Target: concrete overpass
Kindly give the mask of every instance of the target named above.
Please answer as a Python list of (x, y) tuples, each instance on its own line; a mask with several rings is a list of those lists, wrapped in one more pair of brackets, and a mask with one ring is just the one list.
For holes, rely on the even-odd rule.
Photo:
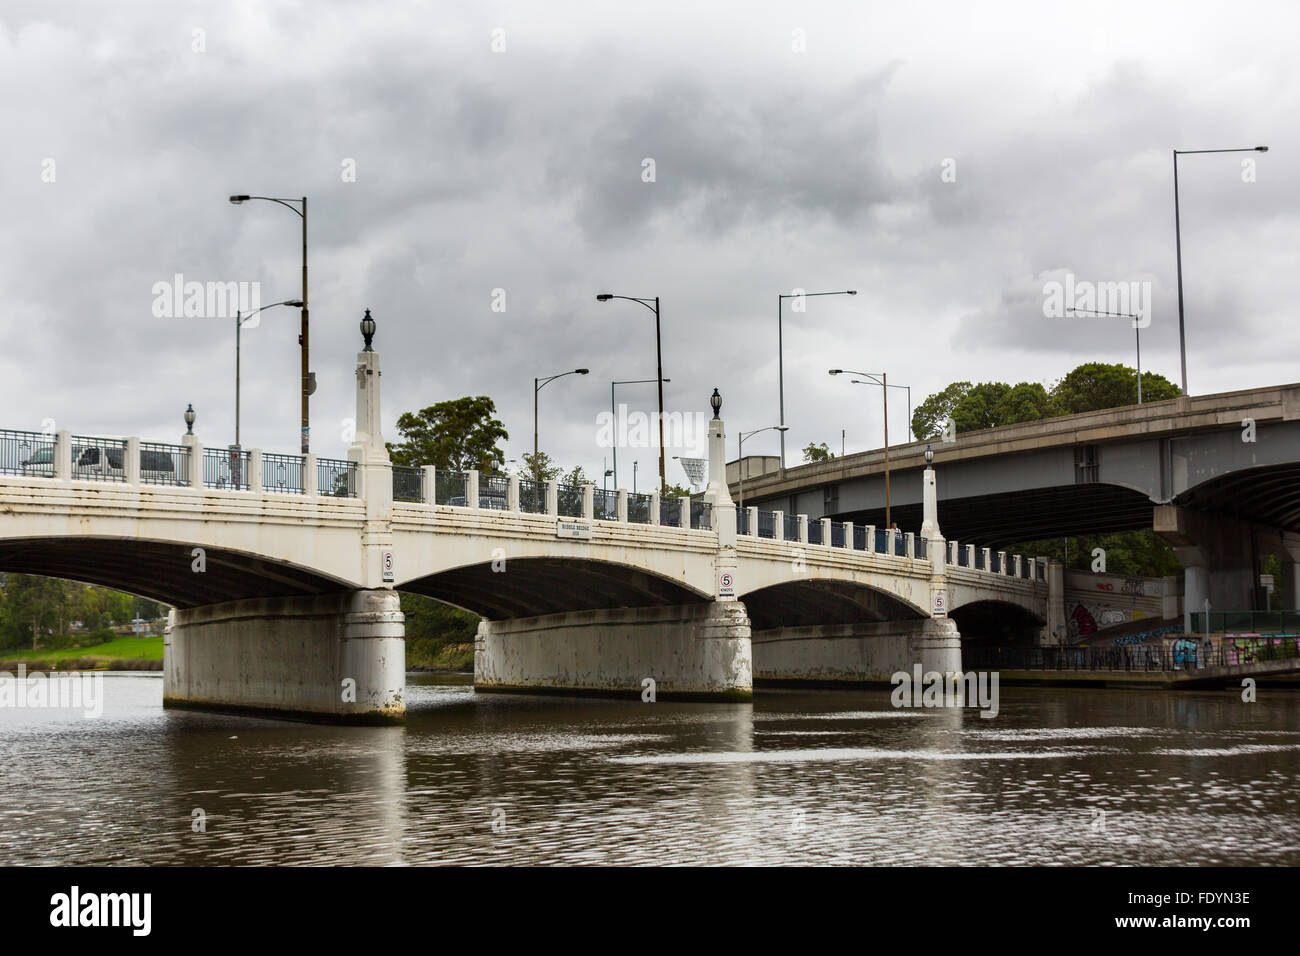
[(204, 447), (196, 434), (175, 443), (0, 430), (0, 571), (52, 575), (115, 587), (174, 605), (165, 645), (164, 698), (167, 705), (241, 710), (352, 722), (399, 719), (404, 712), (404, 626), (396, 589), (432, 596), (482, 615), (475, 650), (475, 686), (481, 690), (639, 692), (648, 677), (665, 696), (747, 698), (758, 679), (880, 681), (917, 663), (939, 672), (961, 670), (961, 635), (951, 614), (973, 606), (1000, 606), (1037, 630), (1048, 617), (1052, 574), (1020, 556), (951, 547), (939, 531), (934, 471), (914, 474), (927, 519), (919, 532), (896, 537), (851, 523), (748, 510), (740, 525), (724, 479), (725, 425), (719, 416), (710, 421), (711, 482), (699, 501), (534, 483), (521, 478), (392, 466), (380, 429), (379, 355), (368, 347), (357, 355), (357, 434), (345, 461)]
[[(1216, 610), (1255, 608), (1261, 557), (1275, 553), (1283, 563), (1281, 590), (1286, 607), (1296, 607), (1300, 596), (1300, 385), (1284, 385), (1162, 401), (964, 433), (932, 444), (943, 481), (942, 505), (944, 529), (948, 538), (994, 548), (1040, 539), (1152, 528), (1173, 545), (1185, 569), (1186, 612), (1200, 611), (1207, 597)], [(884, 523), (884, 454), (880, 449), (781, 471), (764, 460), (746, 461), (745, 502), (858, 522)], [(922, 467), (925, 442), (890, 448), (892, 518), (904, 529), (922, 521), (920, 495), (913, 475)], [(730, 488), (738, 494), (740, 462), (727, 465)]]

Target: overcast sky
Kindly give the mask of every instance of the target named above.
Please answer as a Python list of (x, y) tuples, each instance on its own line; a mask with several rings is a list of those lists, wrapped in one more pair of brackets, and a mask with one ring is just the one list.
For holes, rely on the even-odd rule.
[[(834, 365), (887, 374), (919, 400), (956, 379), (1052, 382), (1083, 360), (1133, 363), (1134, 332), (1123, 319), (1044, 318), (1044, 282), (1072, 272), (1078, 281), (1151, 283), (1151, 326), (1142, 333), (1143, 366), (1179, 380), (1171, 150), (1269, 145), (1270, 153), (1183, 157), (1180, 178), (1190, 389), (1201, 393), (1296, 381), (1300, 132), (1300, 9), (1291, 4), (1000, 3), (530, 3), (134, 2), (7, 0), (0, 10), (0, 296), (0, 428), (57, 428), (176, 441), (190, 401), (205, 445), (234, 440), (234, 319), (155, 317), (156, 282), (258, 281), (263, 304), (300, 294), (300, 220), (273, 203), (228, 204), (229, 193), (309, 198), (313, 451), (343, 456), (342, 420), (353, 415), (358, 322), (367, 307), (377, 321), (387, 438), (399, 413), (467, 394), (490, 394), (509, 432), (508, 458), (532, 449), (532, 379), (586, 365), (540, 393), (543, 449), (598, 476), (597, 414), (610, 406), (610, 380), (654, 378), (654, 316), (633, 302), (596, 303), (597, 291), (662, 298), (666, 408), (702, 412), (719, 386), (734, 458), (736, 432), (777, 423), (777, 293), (858, 289), (857, 297), (820, 297), (784, 319), (789, 462), (812, 440), (857, 450), (880, 445), (880, 392), (825, 374)], [(243, 445), (294, 453), (298, 445), (298, 312), (278, 307), (243, 335)], [(619, 451), (620, 484), (630, 486), (631, 459), (653, 476), (656, 450)], [(906, 436), (905, 392), (890, 390), (891, 440)], [(632, 408), (654, 410), (652, 385), (619, 388)], [(775, 432), (746, 443), (746, 454), (775, 453)]]

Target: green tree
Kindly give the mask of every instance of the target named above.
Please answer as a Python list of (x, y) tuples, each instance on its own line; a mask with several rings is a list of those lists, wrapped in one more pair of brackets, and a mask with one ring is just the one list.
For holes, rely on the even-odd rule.
[(942, 437), (946, 423), (951, 419), (954, 409), (959, 401), (972, 387), (971, 382), (954, 382), (939, 392), (928, 397), (915, 408), (912, 417), (912, 431), (917, 441), (926, 441)]
[(1009, 553), (1017, 553), (1027, 556), (1043, 556), (1057, 559), (1073, 570), (1090, 571), (1094, 560), (1093, 550), (1099, 548), (1105, 551), (1107, 573), (1149, 577), (1180, 575), (1183, 569), (1172, 548), (1151, 529), (1040, 540), (1008, 545), (1005, 550)]
[[(1080, 365), (1068, 373), (1053, 387), (1051, 395), (1058, 414), (1073, 414), (1137, 404), (1136, 370), (1123, 364), (1109, 364), (1093, 362)], [(1181, 394), (1180, 388), (1157, 373), (1144, 372), (1142, 376), (1144, 402), (1176, 398)]]
[(563, 471), (558, 465), (554, 464), (547, 453), (539, 451), (535, 463), (533, 454), (525, 452), (522, 456), (522, 465), (518, 477), (545, 481), (558, 479)]
[(1002, 424), (1003, 405), (1011, 387), (1005, 383), (997, 382), (986, 382), (970, 387), (952, 409), (952, 420), (958, 434), (971, 431), (994, 427)]
[(831, 451), (826, 443), (811, 443), (802, 450), (804, 462), (806, 463), (825, 462), (834, 459), (835, 455)]
[(458, 471), (474, 469), (484, 472), (491, 470), (491, 462), (504, 459), (504, 454), (497, 443), (509, 437), (501, 421), (494, 417), (496, 412), (494, 402), (487, 396), (468, 397), (441, 402), (423, 409), (417, 413), (405, 412), (398, 418), (397, 427), (403, 438), (401, 442), (387, 444), (394, 464), (408, 466), (432, 465), (437, 468)]

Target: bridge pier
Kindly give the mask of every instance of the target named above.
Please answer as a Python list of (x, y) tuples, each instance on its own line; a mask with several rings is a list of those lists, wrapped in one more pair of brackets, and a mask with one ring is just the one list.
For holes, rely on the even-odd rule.
[(483, 691), (592, 694), (640, 696), (645, 678), (653, 679), (656, 695), (675, 699), (744, 700), (752, 699), (752, 665), (749, 621), (743, 603), (732, 601), (682, 605), (578, 611), (534, 617), (480, 622), (475, 644), (475, 690)]
[(404, 622), (397, 593), (389, 590), (359, 590), (311, 597), (246, 599), (171, 612), (164, 647), (164, 706), (245, 713), (347, 724), (397, 723), (404, 718), (405, 651)]
[(1256, 583), (1254, 537), (1250, 524), (1222, 514), (1194, 510), (1174, 505), (1162, 505), (1154, 508), (1154, 531), (1172, 546), (1184, 569), (1184, 627), (1191, 633), (1191, 614), (1203, 612), (1207, 597), (1213, 610), (1239, 610), (1256, 609)]

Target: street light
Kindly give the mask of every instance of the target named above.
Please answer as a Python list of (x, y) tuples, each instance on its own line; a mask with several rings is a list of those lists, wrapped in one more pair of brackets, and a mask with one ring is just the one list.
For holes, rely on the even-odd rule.
[[(834, 292), (786, 294), (778, 294), (778, 363), (779, 385), (779, 423), (784, 426), (783, 357), (783, 324), (782, 320), (784, 300), (788, 298), (802, 298), (832, 295), (845, 295), (856, 296), (856, 289)], [(783, 429), (780, 439), (780, 468), (785, 469), (785, 454), (784, 433)]]
[[(1125, 317), (1131, 319), (1140, 319), (1141, 315), (1108, 311), (1072, 309), (1066, 310), (1068, 314), (1087, 314), (1098, 317), (1102, 316)], [(1142, 405), (1142, 389), (1140, 359), (1140, 326), (1134, 323), (1136, 341), (1137, 385), (1137, 404)]]
[(584, 368), (579, 368), (574, 370), (557, 374), (544, 378), (535, 378), (534, 425), (534, 456), (533, 465), (534, 469), (535, 495), (540, 487), (539, 437), (538, 427), (538, 397), (540, 390), (552, 381), (573, 374), (587, 375), (590, 369)]
[[(782, 425), (774, 425), (747, 432), (738, 432), (738, 461), (739, 503), (738, 507), (743, 508), (743, 480), (744, 476), (743, 453), (743, 441), (756, 434), (769, 430), (776, 430), (783, 434), (789, 427)], [(720, 398), (715, 410), (720, 410)]]
[[(889, 384), (888, 387), (903, 389), (907, 390), (908, 415), (907, 415), (909, 438), (909, 444), (913, 439), (911, 424), (911, 409), (910, 386)], [(865, 380), (853, 379), (850, 383), (857, 384), (879, 384), (879, 383)], [(843, 446), (842, 448), (842, 456), (843, 454)]]
[(877, 374), (851, 370), (831, 369), (828, 373), (833, 376), (845, 373), (862, 376), (866, 381), (862, 384), (877, 384), (882, 385), (884, 429), (884, 477), (885, 499), (885, 528), (892, 528), (891, 515), (890, 476), (889, 457), (888, 423), (887, 400), (887, 377), (886, 373)]
[(1267, 153), (1269, 146), (1258, 146), (1251, 148), (1217, 149), (1203, 150), (1173, 150), (1176, 234), (1177, 277), (1178, 291), (1180, 351), (1182, 392), (1184, 396), (1188, 395), (1183, 293), (1181, 258), (1181, 238), (1178, 181), (1178, 157), (1182, 155), (1212, 153), (1224, 153), (1254, 151)]
[(292, 199), (244, 195), (229, 196), (230, 203), (238, 205), (250, 200), (263, 200), (277, 203), (288, 208), (302, 219), (302, 270), (301, 329), (299, 339), (301, 350), (301, 454), (306, 455), (309, 451), (309, 397), (314, 391), (315, 385), (313, 377), (309, 370), (308, 275), (307, 244), (307, 197)]
[[(617, 473), (617, 448), (618, 444), (617, 419), (617, 412), (615, 402), (615, 386), (621, 384), (642, 384), (655, 382), (654, 378), (644, 380), (627, 380), (611, 381), (611, 413), (613, 417), (615, 432), (613, 452), (613, 474), (616, 490), (618, 486)], [(664, 378), (663, 383), (671, 382), (670, 378)]]
[(660, 491), (666, 486), (666, 477), (663, 427), (664, 410), (662, 352), (661, 341), (660, 300), (657, 296), (653, 299), (625, 296), (606, 293), (596, 295), (597, 302), (607, 302), (613, 299), (625, 299), (637, 302), (652, 310), (655, 316), (656, 332), (657, 370), (659, 413), (659, 463)]
[(241, 377), (241, 345), (242, 325), (263, 310), (277, 306), (283, 306), (302, 307), (302, 301), (294, 299), (270, 304), (259, 308), (245, 315), (241, 311), (237, 311), (236, 362), (235, 430), (235, 444), (236, 448), (240, 447), (240, 399)]

